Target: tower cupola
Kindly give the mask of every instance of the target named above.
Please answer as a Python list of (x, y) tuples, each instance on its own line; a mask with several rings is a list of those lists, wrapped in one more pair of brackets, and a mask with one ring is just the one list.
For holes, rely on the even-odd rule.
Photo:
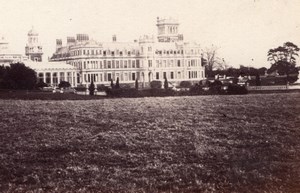
[(39, 42), (38, 38), (39, 34), (37, 33), (33, 27), (32, 28), (28, 33), (28, 41), (25, 48), (25, 55), (29, 57), (30, 60), (35, 61), (42, 61), (42, 56), (43, 54), (42, 47)]

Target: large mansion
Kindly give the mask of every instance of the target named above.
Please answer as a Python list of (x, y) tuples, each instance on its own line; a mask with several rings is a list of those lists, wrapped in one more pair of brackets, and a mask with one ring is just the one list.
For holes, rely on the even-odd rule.
[(82, 85), (87, 86), (93, 80), (95, 84), (100, 84), (109, 85), (111, 80), (115, 81), (119, 77), (120, 84), (125, 83), (129, 84), (134, 83), (137, 79), (144, 87), (154, 80), (163, 80), (167, 78), (169, 82), (180, 82), (185, 80), (192, 81), (198, 81), (205, 78), (204, 69), (202, 65), (201, 50), (199, 44), (184, 42), (183, 35), (179, 33), (179, 25), (178, 21), (171, 18), (167, 19), (163, 19), (157, 18), (157, 37), (144, 35), (137, 40), (130, 42), (118, 42), (115, 34), (110, 42), (99, 42), (90, 39), (87, 34), (77, 34), (76, 37), (67, 37), (67, 43), (63, 47), (61, 38), (56, 40), (56, 50), (49, 62), (42, 61), (43, 50), (38, 38), (39, 34), (32, 28), (28, 33), (28, 40), (25, 49), (25, 56), (9, 51), (8, 44), (4, 38), (0, 39), (0, 65), (8, 65), (15, 62), (22, 62), (27, 66), (35, 70), (39, 80), (44, 82), (51, 86), (56, 86), (62, 81), (66, 81), (70, 82), (72, 86)]
[(144, 36), (132, 42), (118, 42), (116, 36), (114, 35), (111, 42), (98, 42), (90, 39), (87, 34), (77, 34), (76, 39), (73, 37), (67, 37), (67, 44), (63, 47), (61, 38), (56, 40), (56, 50), (50, 61), (63, 61), (71, 65), (77, 69), (76, 79), (78, 84), (88, 85), (92, 80), (97, 84), (109, 84), (111, 80), (115, 80), (119, 78), (120, 83), (132, 83), (137, 79), (145, 85), (154, 80), (162, 80), (166, 77), (170, 82), (179, 82), (185, 80), (199, 80), (205, 78), (204, 68), (201, 64), (201, 50), (199, 45), (194, 43), (188, 43), (183, 41), (183, 35), (178, 33), (179, 24), (177, 20), (171, 19), (163, 19), (157, 18), (157, 24), (158, 34), (157, 39), (152, 36)]

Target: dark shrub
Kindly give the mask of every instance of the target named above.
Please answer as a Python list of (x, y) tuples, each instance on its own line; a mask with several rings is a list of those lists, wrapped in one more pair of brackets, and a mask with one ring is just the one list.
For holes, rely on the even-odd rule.
[(164, 83), (164, 89), (166, 89), (167, 91), (169, 84), (167, 78), (165, 78)]
[(209, 90), (211, 93), (212, 94), (221, 94), (222, 82), (219, 80), (214, 80), (214, 82), (209, 85)]
[(192, 85), (193, 84), (189, 81), (181, 81), (180, 83), (180, 87), (183, 88), (190, 88)]
[(14, 63), (9, 65), (11, 66), (9, 67), (1, 67), (0, 72), (0, 88), (9, 89), (28, 89), (30, 90), (35, 88), (37, 81), (37, 79), (36, 74), (34, 70), (25, 66), (24, 64), (20, 63)]
[(123, 89), (128, 89), (132, 88), (132, 84), (128, 83), (124, 83), (120, 85), (120, 88)]
[(154, 89), (143, 90), (142, 93), (143, 96), (146, 97), (150, 96), (155, 97), (171, 96), (175, 96), (176, 92), (171, 89), (164, 89), (152, 88)]
[(206, 79), (205, 80), (201, 80), (199, 81), (199, 85), (203, 87), (209, 87), (210, 85), (210, 81)]
[(112, 78), (111, 80), (111, 85), (110, 83), (112, 89), (113, 87), (114, 89), (114, 84)]
[(107, 91), (108, 89), (109, 88), (102, 84), (99, 85), (97, 85), (97, 91)]
[(95, 86), (93, 80), (92, 81), (88, 89), (89, 89), (89, 95), (92, 95), (90, 96), (94, 95), (95, 90)]
[(196, 95), (200, 94), (200, 93), (202, 89), (202, 87), (198, 84), (196, 84), (189, 89), (191, 90), (189, 90), (192, 95)]
[(162, 87), (162, 82), (157, 80), (152, 81), (150, 83), (150, 87), (153, 89), (161, 89)]
[(259, 74), (257, 74), (255, 80), (256, 86), (261, 86), (261, 80)]
[(229, 86), (228, 84), (227, 93), (228, 94), (247, 94), (248, 92), (248, 91), (245, 86), (241, 86), (236, 84), (230, 84)]
[(36, 84), (36, 88), (43, 88), (48, 86), (48, 84), (44, 83), (46, 82), (41, 81)]
[(120, 88), (119, 81), (119, 77), (117, 77), (115, 88), (118, 89)]
[(135, 81), (135, 89), (138, 90), (139, 85), (138, 80), (137, 78)]
[(65, 81), (61, 81), (58, 86), (60, 88), (66, 88), (71, 87), (71, 84), (69, 82)]
[(87, 89), (88, 88), (84, 85), (76, 85), (78, 86), (74, 89), (77, 91), (86, 91)]

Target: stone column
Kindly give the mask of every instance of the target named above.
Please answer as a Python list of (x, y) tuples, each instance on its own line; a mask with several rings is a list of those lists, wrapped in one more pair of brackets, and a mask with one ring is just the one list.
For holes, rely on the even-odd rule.
[(46, 83), (46, 72), (43, 72), (43, 82)]
[(74, 72), (75, 81), (74, 86), (77, 87), (77, 72)]
[(69, 72), (71, 76), (71, 82), (70, 83), (72, 87), (73, 85), (73, 72)]
[(53, 74), (54, 73), (50, 72), (50, 85), (53, 86)]
[(64, 81), (67, 81), (67, 74), (68, 73), (64, 72)]
[(58, 78), (57, 84), (59, 85), (61, 81), (60, 80), (60, 72), (57, 72), (57, 80)]

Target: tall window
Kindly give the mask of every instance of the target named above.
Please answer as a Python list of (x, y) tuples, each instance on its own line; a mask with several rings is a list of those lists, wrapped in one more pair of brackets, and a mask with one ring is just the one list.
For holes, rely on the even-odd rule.
[(170, 75), (170, 79), (174, 79), (174, 72), (171, 72)]
[(156, 78), (158, 81), (159, 77), (159, 72), (156, 72)]
[(123, 60), (121, 60), (120, 63), (120, 68), (123, 68)]
[(163, 72), (163, 77), (164, 79), (168, 77), (167, 76), (166, 72)]
[(136, 76), (136, 74), (134, 73), (132, 73), (132, 80), (135, 80)]
[(113, 80), (112, 79), (112, 77), (111, 73), (109, 73), (107, 74), (108, 80), (109, 81)]
[(38, 78), (39, 76), (39, 82), (43, 82), (43, 75), (44, 77), (43, 73), (39, 73)]
[(64, 75), (65, 73), (64, 72), (60, 72), (60, 80), (58, 81), (64, 81), (65, 79)]
[(152, 60), (148, 60), (148, 67), (152, 67)]
[(107, 67), (107, 63), (106, 60), (103, 61), (104, 65), (104, 69), (108, 68)]
[(55, 86), (58, 82), (58, 80), (57, 73), (53, 73), (52, 78), (53, 76), (52, 80), (53, 78), (53, 83)]

